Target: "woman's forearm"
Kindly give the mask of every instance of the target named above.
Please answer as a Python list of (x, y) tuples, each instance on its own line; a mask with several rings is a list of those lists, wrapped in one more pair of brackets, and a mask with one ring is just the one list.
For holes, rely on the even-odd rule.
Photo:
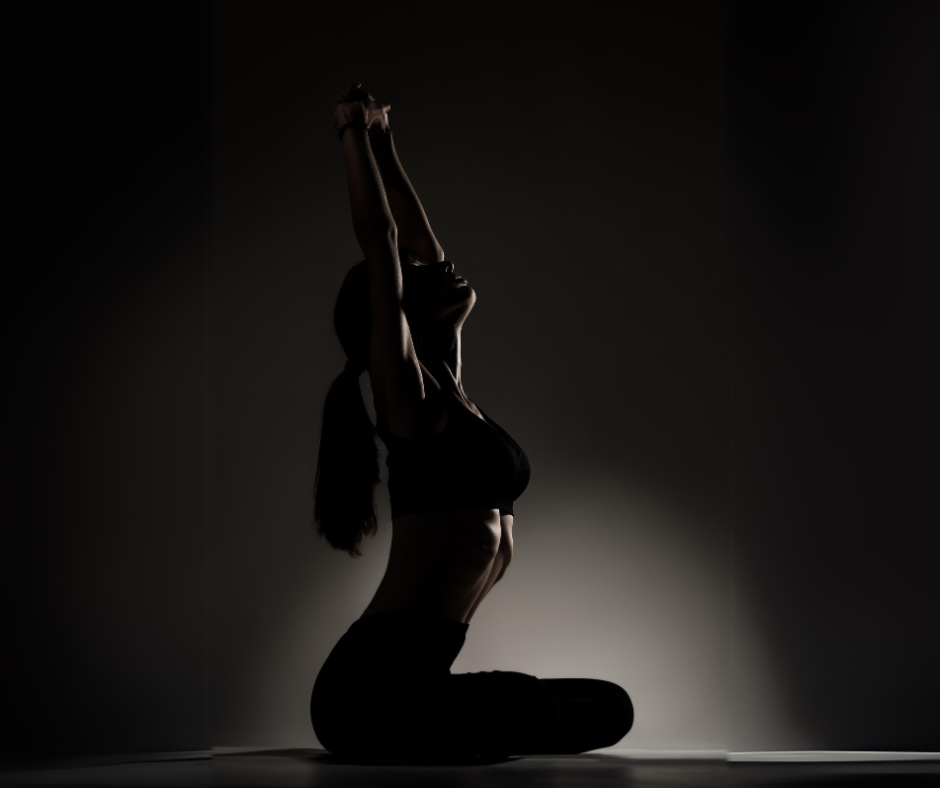
[(350, 127), (343, 133), (343, 142), (354, 230), (358, 241), (363, 248), (377, 240), (383, 242), (395, 228), (395, 222), (389, 206), (379, 169), (373, 155), (366, 130)]
[(444, 258), (444, 253), (432, 231), (426, 215), (417, 195), (406, 174), (396, 152), (392, 134), (373, 132), (372, 147), (377, 162), (380, 168), (388, 203), (398, 230), (398, 242), (401, 247), (406, 248), (419, 254), (425, 263), (441, 262)]

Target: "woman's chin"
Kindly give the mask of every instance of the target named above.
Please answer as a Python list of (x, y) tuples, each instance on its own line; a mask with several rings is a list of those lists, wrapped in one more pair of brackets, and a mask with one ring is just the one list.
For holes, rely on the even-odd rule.
[(461, 301), (464, 306), (464, 314), (468, 313), (473, 307), (477, 298), (476, 293), (469, 284), (461, 287), (460, 290)]

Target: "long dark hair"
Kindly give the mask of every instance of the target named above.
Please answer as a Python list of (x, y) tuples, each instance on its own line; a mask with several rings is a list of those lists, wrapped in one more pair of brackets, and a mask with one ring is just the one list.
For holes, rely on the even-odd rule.
[(343, 282), (334, 309), (334, 327), (348, 360), (346, 369), (332, 382), (324, 403), (314, 491), (314, 517), (318, 533), (335, 549), (344, 550), (354, 557), (361, 556), (360, 546), (364, 537), (374, 535), (377, 529), (377, 514), (373, 490), (379, 481), (379, 454), (375, 439), (376, 433), (361, 394), (359, 376), (368, 366), (371, 314), (366, 263), (362, 261), (350, 269)]
[[(371, 307), (367, 263), (363, 260), (349, 270), (340, 289), (333, 316), (335, 330), (348, 360), (346, 368), (332, 383), (324, 403), (314, 491), (314, 517), (318, 533), (333, 547), (358, 558), (363, 537), (376, 534), (377, 524), (374, 490), (380, 480), (376, 431), (363, 401), (359, 381), (361, 371), (368, 369), (371, 328)], [(419, 359), (426, 364), (431, 363), (429, 348), (421, 329), (428, 300), (426, 285), (415, 279), (411, 269), (403, 268), (406, 281), (402, 306), (409, 324), (414, 348)], [(410, 250), (399, 248), (399, 259), (406, 263), (421, 262), (421, 256)]]

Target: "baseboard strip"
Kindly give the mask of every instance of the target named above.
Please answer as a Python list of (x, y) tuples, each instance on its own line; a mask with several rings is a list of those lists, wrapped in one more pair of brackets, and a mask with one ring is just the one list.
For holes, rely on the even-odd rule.
[(727, 759), (732, 762), (805, 762), (809, 763), (830, 762), (837, 763), (860, 762), (921, 761), (940, 761), (940, 753), (934, 752), (867, 751), (767, 751), (765, 752), (728, 752)]

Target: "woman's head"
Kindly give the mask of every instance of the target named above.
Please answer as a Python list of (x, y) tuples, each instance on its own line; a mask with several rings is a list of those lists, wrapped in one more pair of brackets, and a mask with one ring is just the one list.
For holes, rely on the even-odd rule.
[(476, 294), (466, 279), (456, 273), (452, 262), (446, 261), (424, 264), (418, 260), (402, 264), (403, 284), (403, 305), (411, 330), (427, 334), (439, 333), (447, 335), (459, 330), (475, 304)]
[[(476, 293), (465, 279), (454, 271), (453, 263), (447, 261), (424, 264), (416, 253), (400, 250), (401, 266), (403, 281), (403, 307), (416, 347), (421, 348), (438, 333), (445, 336), (460, 328), (475, 304)], [(367, 262), (361, 261), (349, 270), (340, 289), (334, 310), (334, 326), (343, 349), (348, 359), (363, 368), (368, 367), (371, 326), (371, 311)]]

